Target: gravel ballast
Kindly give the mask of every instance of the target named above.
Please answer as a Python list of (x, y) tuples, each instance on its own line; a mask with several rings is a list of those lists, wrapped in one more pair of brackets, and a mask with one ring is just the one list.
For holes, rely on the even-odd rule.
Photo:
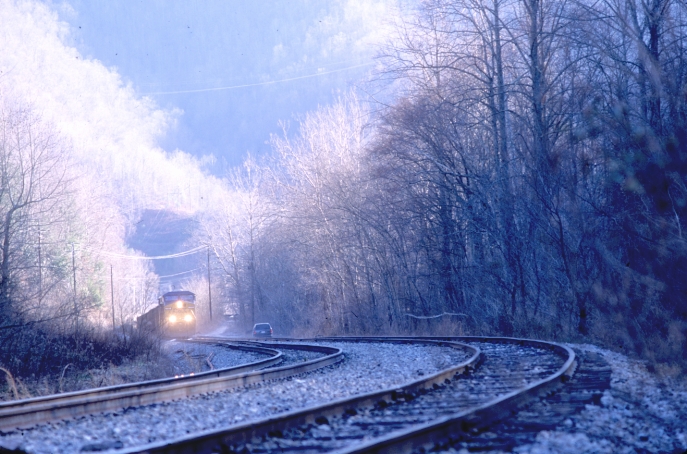
[(170, 341), (165, 344), (163, 348), (172, 361), (175, 375), (203, 372), (208, 370), (232, 367), (255, 362), (267, 358), (269, 355), (229, 348), (228, 346), (215, 344), (203, 344), (179, 341)]
[[(312, 373), (246, 388), (200, 396), (195, 398), (111, 414), (91, 416), (77, 420), (43, 425), (30, 430), (10, 432), (0, 436), (0, 445), (11, 449), (18, 448), (32, 453), (98, 451), (128, 447), (184, 436), (190, 433), (238, 424), (352, 395), (400, 385), (467, 359), (465, 354), (448, 348), (370, 343), (322, 342), (343, 349), (347, 354), (344, 362)], [(522, 453), (593, 453), (684, 452), (687, 448), (687, 382), (662, 378), (647, 371), (645, 363), (590, 345), (569, 345), (575, 349), (601, 355), (609, 364), (612, 370), (610, 389), (605, 391), (599, 401), (585, 406), (579, 413), (572, 414), (560, 426), (537, 433), (526, 443), (508, 451)], [(460, 449), (450, 449), (446, 452), (468, 452)], [(284, 348), (285, 357), (294, 352)], [(294, 356), (291, 361), (305, 359)]]
[(612, 371), (610, 390), (606, 390), (600, 400), (600, 405), (586, 405), (582, 412), (571, 416), (565, 424), (553, 431), (543, 431), (538, 434), (534, 443), (517, 447), (514, 452), (532, 454), (567, 453), (590, 453), (683, 452), (687, 450), (687, 382), (670, 379), (661, 379), (655, 374), (649, 373), (644, 362), (627, 358), (626, 356), (591, 345), (569, 345), (575, 349), (601, 354), (611, 367)]
[[(0, 445), (10, 449), (16, 448), (33, 453), (71, 452), (116, 449), (176, 438), (200, 431), (220, 428), (354, 395), (401, 385), (466, 360), (468, 355), (464, 352), (446, 347), (419, 345), (403, 345), (379, 343), (322, 342), (326, 345), (343, 348), (346, 360), (335, 365), (303, 375), (233, 390), (197, 396), (192, 398), (108, 414), (95, 415), (72, 420), (41, 425), (31, 429), (1, 434)], [(290, 352), (284, 348), (286, 356)]]

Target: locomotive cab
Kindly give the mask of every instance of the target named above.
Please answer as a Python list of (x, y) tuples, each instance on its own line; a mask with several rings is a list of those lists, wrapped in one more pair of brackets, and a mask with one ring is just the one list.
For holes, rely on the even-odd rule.
[(162, 325), (164, 334), (171, 336), (191, 336), (195, 334), (196, 330), (195, 303), (195, 296), (192, 292), (186, 291), (174, 291), (166, 293), (160, 297), (159, 304), (162, 310), (160, 312)]

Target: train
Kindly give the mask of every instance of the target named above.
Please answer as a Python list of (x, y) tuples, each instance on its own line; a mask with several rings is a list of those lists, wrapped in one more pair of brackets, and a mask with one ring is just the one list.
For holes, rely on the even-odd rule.
[(189, 291), (172, 291), (164, 294), (159, 298), (157, 306), (148, 311), (137, 318), (137, 325), (139, 329), (160, 334), (164, 337), (188, 337), (192, 336), (196, 333), (195, 294)]

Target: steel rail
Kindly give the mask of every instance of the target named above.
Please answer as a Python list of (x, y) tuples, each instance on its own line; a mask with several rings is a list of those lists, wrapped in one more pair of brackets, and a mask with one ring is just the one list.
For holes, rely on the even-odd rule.
[(429, 337), (433, 339), (457, 339), (468, 342), (501, 342), (550, 350), (567, 359), (563, 365), (554, 373), (523, 388), (504, 395), (478, 406), (451, 416), (440, 418), (432, 422), (393, 432), (387, 435), (369, 441), (356, 444), (350, 447), (334, 451), (337, 454), (384, 453), (408, 453), (432, 448), (442, 441), (455, 440), (459, 435), (469, 434), (505, 418), (513, 414), (530, 402), (542, 396), (550, 395), (563, 385), (574, 373), (576, 364), (574, 351), (569, 347), (556, 343), (527, 339), (471, 337)]
[[(564, 359), (564, 364), (554, 373), (525, 387), (447, 418), (440, 418), (429, 424), (418, 425), (406, 430), (402, 430), (334, 452), (341, 454), (365, 452), (409, 452), (429, 446), (441, 440), (447, 440), (456, 435), (472, 431), (512, 414), (521, 406), (536, 398), (553, 392), (573, 374), (575, 369), (575, 353), (570, 349), (560, 344), (526, 339), (482, 337), (421, 337), (413, 341), (478, 342), (509, 343), (552, 351)], [(314, 423), (321, 416), (340, 414), (351, 408), (374, 405), (380, 400), (360, 398), (346, 399), (329, 404), (280, 415), (250, 423), (197, 434), (167, 442), (155, 443), (119, 451), (119, 453), (177, 453), (188, 452), (199, 453), (220, 452), (228, 446), (249, 442), (254, 437), (265, 435), (278, 435), (286, 429)], [(389, 342), (408, 342), (408, 338), (392, 337), (332, 337), (306, 340), (364, 342), (376, 341)], [(391, 396), (403, 397), (404, 389), (396, 389)], [(473, 355), (473, 368), (482, 355)], [(304, 339), (287, 339), (291, 341), (307, 341)]]
[[(443, 345), (458, 349), (466, 350), (472, 354), (466, 361), (428, 376), (422, 379), (409, 382), (404, 385), (342, 399), (330, 403), (313, 406), (242, 424), (194, 434), (186, 437), (115, 451), (120, 454), (143, 453), (200, 453), (223, 452), (222, 445), (228, 445), (248, 442), (254, 437), (271, 434), (278, 434), (288, 429), (314, 423), (319, 419), (343, 414), (361, 407), (370, 407), (383, 402), (387, 403), (432, 388), (452, 379), (458, 374), (467, 373), (481, 361), (482, 356), (480, 348), (452, 341), (429, 339), (401, 338), (347, 338), (329, 338), (325, 340), (343, 342), (351, 341), (366, 342), (380, 341), (385, 343)], [(286, 348), (285, 343), (247, 340), (246, 342), (257, 343), (275, 348)], [(319, 337), (315, 339), (287, 339), (296, 342), (323, 341)], [(273, 339), (287, 341), (284, 338)]]
[[(0, 430), (10, 430), (61, 419), (68, 419), (89, 414), (117, 411), (123, 408), (146, 405), (188, 397), (199, 394), (219, 391), (303, 373), (338, 362), (343, 358), (343, 352), (339, 349), (321, 346), (301, 346), (303, 350), (320, 352), (326, 356), (295, 365), (255, 371), (255, 367), (266, 367), (279, 363), (283, 358), (282, 352), (262, 346), (240, 345), (231, 345), (231, 348), (273, 354), (272, 358), (230, 368), (206, 372), (190, 376), (149, 381), (63, 394), (3, 403), (0, 409)], [(252, 371), (246, 373), (246, 368)]]
[(214, 343), (232, 349), (270, 355), (269, 358), (226, 368), (221, 368), (208, 371), (158, 379), (96, 388), (24, 399), (13, 401), (0, 402), (0, 417), (6, 410), (26, 407), (41, 403), (51, 403), (58, 404), (71, 399), (111, 394), (117, 392), (142, 389), (155, 386), (201, 379), (211, 377), (219, 377), (251, 371), (260, 368), (268, 367), (280, 363), (283, 359), (283, 354), (277, 350), (266, 348), (256, 348), (249, 345), (232, 344), (215, 340), (211, 342), (196, 342), (208, 344)]
[[(60, 413), (69, 408), (72, 417), (88, 414), (88, 411), (80, 411), (79, 407), (86, 403), (127, 393), (142, 393), (146, 390), (156, 390), (161, 387), (235, 375), (278, 364), (283, 360), (283, 355), (280, 351), (268, 348), (257, 348), (246, 345), (233, 345), (226, 342), (221, 342), (222, 347), (238, 350), (270, 355), (268, 358), (236, 366), (198, 373), (145, 381), (103, 387), (5, 402), (0, 402), (0, 429), (4, 430), (24, 427), (60, 418), (53, 416), (52, 412), (45, 409), (56, 410)], [(120, 409), (112, 405), (109, 409)], [(216, 341), (208, 343), (220, 343)]]

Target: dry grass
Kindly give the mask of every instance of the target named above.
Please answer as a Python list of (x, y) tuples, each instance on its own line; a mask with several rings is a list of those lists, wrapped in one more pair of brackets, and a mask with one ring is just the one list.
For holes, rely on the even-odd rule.
[(14, 377), (12, 375), (8, 370), (0, 366), (0, 370), (4, 372), (6, 376), (7, 383), (9, 388), (12, 392), (14, 399), (18, 399), (19, 395)]
[(169, 377), (174, 375), (173, 366), (169, 358), (162, 356), (152, 362), (142, 360), (127, 362), (120, 366), (116, 366), (111, 363), (106, 367), (81, 371), (76, 370), (72, 364), (67, 364), (58, 376), (33, 378), (21, 380), (12, 376), (9, 371), (1, 367), (0, 368), (5, 373), (7, 386), (0, 389), (0, 401), (6, 401), (95, 388)]

